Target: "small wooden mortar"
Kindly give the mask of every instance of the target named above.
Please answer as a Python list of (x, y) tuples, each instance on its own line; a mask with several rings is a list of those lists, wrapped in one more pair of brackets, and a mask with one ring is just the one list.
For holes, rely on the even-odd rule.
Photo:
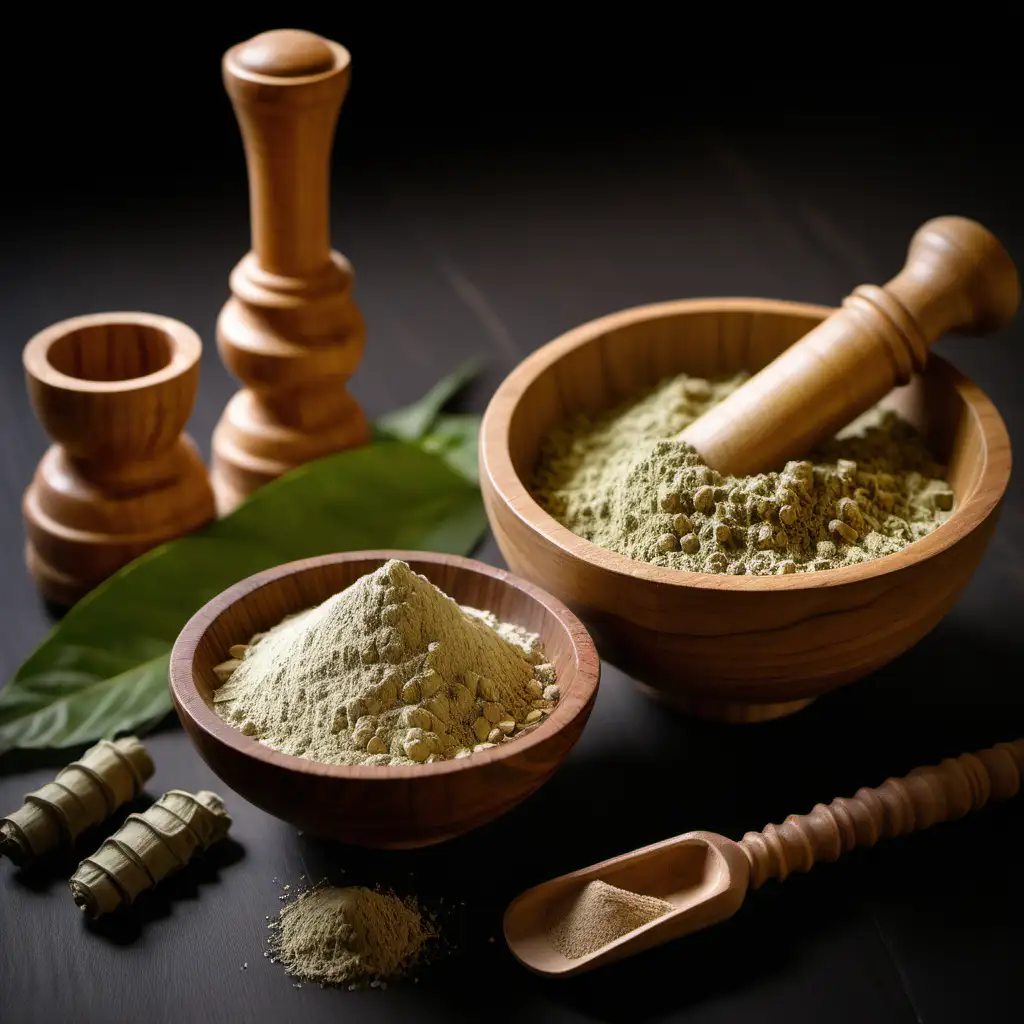
[(128, 562), (161, 543), (201, 527), (215, 516), (214, 501), (206, 470), (192, 442), (182, 432), (191, 413), (197, 390), (201, 344), (194, 330), (170, 318), (135, 312), (88, 315), (56, 323), (29, 340), (23, 355), (29, 395), (39, 421), (55, 443), (45, 454), (23, 499), (29, 569), (44, 597), (59, 605), (70, 605)]

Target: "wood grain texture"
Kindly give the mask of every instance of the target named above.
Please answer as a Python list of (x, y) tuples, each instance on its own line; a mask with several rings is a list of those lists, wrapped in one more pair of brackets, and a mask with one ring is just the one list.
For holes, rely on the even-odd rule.
[(183, 433), (197, 393), (201, 342), (191, 327), (170, 318), (134, 312), (89, 315), (58, 322), (35, 335), (24, 348), (23, 360), (29, 394), (36, 416), (54, 443), (44, 455), (23, 498), (27, 564), (43, 596), (59, 605), (70, 605), (123, 565), (159, 544), (204, 525), (214, 517), (214, 500), (206, 469), (191, 441)]
[(249, 178), (252, 249), (234, 269), (230, 281), (232, 295), (221, 312), (217, 327), (219, 352), (227, 368), (248, 386), (231, 398), (213, 434), (213, 481), (222, 514), (259, 486), (308, 461), (367, 442), (370, 430), (362, 408), (344, 387), (361, 360), (366, 335), (363, 317), (351, 295), (353, 271), (347, 259), (330, 248), (330, 157), (336, 122), (349, 82), (350, 56), (341, 45), (307, 32), (280, 30), (261, 34), (228, 50), (223, 59), (223, 78), (243, 135)]
[(789, 816), (781, 825), (769, 825), (760, 832), (748, 832), (740, 843), (750, 866), (750, 888), (758, 888), (768, 879), (783, 881), (792, 871), (808, 872), (817, 862), (832, 861), (856, 847), (873, 847), (879, 840), (908, 834), (938, 823), (959, 818), (991, 801), (1006, 800), (1020, 791), (1024, 769), (1024, 739), (942, 761), (939, 765), (917, 768), (902, 779), (890, 779), (877, 788), (862, 788), (851, 798), (838, 798), (827, 805), (817, 804), (809, 814)]
[[(861, 788), (854, 797), (817, 805), (808, 815), (792, 815), (780, 826), (770, 825), (760, 832), (748, 832), (739, 843), (708, 831), (691, 832), (624, 854), (535, 886), (518, 896), (506, 909), (503, 924), (506, 941), (519, 962), (537, 974), (559, 977), (580, 973), (636, 954), (725, 920), (741, 908), (748, 890), (759, 888), (769, 877), (783, 881), (791, 871), (808, 871), (816, 862), (833, 861), (856, 846), (871, 847), (880, 839), (899, 836), (960, 817), (989, 803), (1008, 799), (1020, 792), (1024, 767), (1024, 738), (913, 770), (903, 779), (892, 778), (876, 789)], [(552, 925), (564, 915), (581, 889), (594, 879), (671, 903), (674, 909), (579, 958), (569, 958), (553, 945), (549, 933)]]
[[(542, 591), (502, 570), (458, 556), (396, 551), (368, 551), (325, 556), (292, 563), (250, 577), (210, 601), (187, 624), (171, 652), (170, 689), (181, 720), (200, 755), (229, 786), (254, 804), (310, 833), (363, 846), (395, 848), (422, 846), (451, 838), (502, 815), (531, 794), (550, 777), (578, 739), (593, 706), (599, 679), (599, 659), (585, 628), (568, 609)], [(489, 610), (538, 634), (557, 674), (562, 696), (546, 721), (529, 735), (462, 759), (412, 766), (357, 766), (327, 765), (271, 750), (222, 721), (212, 709), (212, 693), (218, 684), (212, 668), (224, 660), (227, 649), (278, 623), (285, 615), (314, 606), (380, 566), (390, 558), (400, 558), (461, 604)]]
[(990, 538), (1010, 472), (1010, 439), (996, 409), (979, 388), (940, 358), (886, 401), (925, 433), (935, 453), (949, 465), (949, 479), (957, 496), (954, 515), (932, 534), (894, 555), (827, 572), (768, 577), (699, 574), (654, 567), (603, 549), (573, 534), (541, 509), (527, 489), (543, 438), (556, 424), (577, 413), (600, 411), (666, 376), (685, 372), (704, 377), (760, 369), (829, 315), (826, 307), (752, 299), (707, 299), (637, 307), (584, 324), (533, 353), (503, 382), (488, 407), (481, 430), (482, 488), (492, 529), (509, 567), (564, 600), (589, 626), (603, 656), (637, 679), (651, 695), (687, 711), (732, 721), (761, 720), (797, 710), (813, 697), (877, 670), (917, 642), (939, 622), (969, 579)]
[[(537, 885), (515, 897), (503, 916), (503, 934), (511, 952), (522, 965), (537, 974), (554, 977), (569, 977), (630, 957), (731, 917), (742, 905), (747, 889), (747, 863), (739, 846), (721, 835), (699, 830), (615, 857)], [(552, 944), (548, 931), (565, 914), (582, 888), (596, 879), (629, 891), (656, 897), (672, 904), (675, 910), (582, 957), (569, 959)]]
[(802, 457), (926, 367), (929, 346), (949, 331), (984, 333), (1006, 325), (1016, 312), (1021, 298), (1017, 268), (1000, 242), (980, 224), (962, 217), (939, 217), (925, 223), (912, 238), (903, 270), (883, 287), (862, 284), (845, 299), (841, 308), (786, 349), (729, 396), (688, 426), (679, 436), (698, 450), (706, 464), (726, 475), (747, 475), (779, 468), (788, 460)]

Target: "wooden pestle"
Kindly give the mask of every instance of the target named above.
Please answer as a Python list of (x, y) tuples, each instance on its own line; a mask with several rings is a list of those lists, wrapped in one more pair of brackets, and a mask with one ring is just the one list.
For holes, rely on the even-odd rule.
[(929, 346), (946, 332), (985, 333), (997, 330), (1013, 317), (1021, 300), (1017, 268), (999, 241), (981, 225), (967, 218), (949, 216), (928, 221), (913, 235), (904, 269), (883, 287), (862, 284), (847, 297), (837, 311), (683, 431), (679, 437), (694, 447), (708, 466), (726, 475), (743, 475), (778, 469), (789, 459), (800, 458), (924, 368)]

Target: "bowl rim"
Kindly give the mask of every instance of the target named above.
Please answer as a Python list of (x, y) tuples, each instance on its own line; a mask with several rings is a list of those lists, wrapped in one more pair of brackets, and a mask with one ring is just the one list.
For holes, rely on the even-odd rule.
[[(177, 712), (217, 743), (230, 747), (236, 753), (300, 775), (352, 780), (382, 784), (457, 773), (490, 765), (522, 754), (546, 742), (581, 714), (588, 714), (600, 684), (600, 658), (588, 630), (571, 610), (543, 589), (510, 572), (464, 556), (430, 552), (393, 549), (369, 549), (311, 557), (282, 564), (244, 578), (208, 601), (186, 623), (172, 646), (168, 674), (169, 687)], [(195, 652), (207, 630), (226, 609), (277, 580), (329, 565), (357, 561), (385, 561), (394, 558), (407, 562), (452, 566), (463, 572), (487, 576), (520, 591), (547, 610), (567, 633), (576, 659), (576, 675), (545, 720), (528, 735), (467, 757), (417, 765), (346, 765), (328, 764), (271, 749), (222, 720), (205, 701), (192, 678)]]
[(483, 417), (480, 430), (481, 477), (523, 526), (570, 557), (611, 574), (673, 588), (742, 592), (819, 590), (881, 577), (924, 561), (952, 547), (984, 521), (999, 506), (1009, 481), (1012, 460), (1009, 433), (996, 407), (979, 386), (934, 352), (929, 354), (929, 365), (938, 364), (945, 370), (979, 428), (983, 446), (983, 466), (978, 479), (967, 500), (936, 530), (900, 551), (853, 565), (821, 572), (766, 576), (708, 574), (651, 565), (606, 549), (573, 533), (538, 505), (512, 463), (508, 439), (511, 421), (526, 390), (547, 370), (565, 356), (611, 331), (643, 321), (694, 313), (727, 311), (826, 318), (836, 311), (835, 307), (750, 296), (672, 300), (629, 307), (591, 320), (565, 332), (533, 352), (508, 375), (493, 394)]
[[(25, 346), (22, 356), (23, 368), (37, 382), (47, 388), (100, 396), (117, 395), (144, 391), (186, 375), (199, 364), (202, 353), (202, 345), (198, 333), (185, 323), (163, 315), (137, 311), (114, 311), (76, 316), (50, 325), (33, 336)], [(155, 371), (136, 376), (111, 380), (98, 380), (70, 375), (58, 369), (50, 361), (50, 354), (55, 345), (65, 338), (90, 328), (126, 326), (146, 329), (164, 335), (169, 351), (168, 363)]]

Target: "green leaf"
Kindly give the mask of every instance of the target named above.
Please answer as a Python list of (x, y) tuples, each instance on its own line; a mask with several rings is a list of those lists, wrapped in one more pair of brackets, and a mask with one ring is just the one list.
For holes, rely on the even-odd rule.
[(425, 450), (439, 456), (458, 473), (471, 481), (478, 482), (478, 440), (481, 417), (474, 414), (440, 414), (435, 419), (430, 431), (421, 438), (420, 443)]
[[(51, 748), (63, 749), (84, 746), (99, 738), (158, 723), (171, 710), (166, 682), (169, 652), (119, 674), (99, 679), (85, 672), (52, 671), (24, 679), (14, 706), (21, 712), (5, 718), (0, 728), (0, 750)], [(7, 690), (20, 689), (13, 681)]]
[(415, 441), (425, 436), (431, 429), (445, 405), (476, 376), (479, 368), (478, 360), (468, 360), (439, 382), (419, 400), (411, 405), (385, 415), (377, 421), (378, 433), (407, 441)]
[[(387, 547), (469, 554), (487, 526), (478, 488), (449, 464), (470, 465), (461, 445), (469, 442), (468, 420), (460, 442), (454, 439), (440, 458), (420, 445), (389, 439), (310, 463), (261, 488), (230, 515), (199, 532), (153, 550), (122, 569), (72, 608), (0, 693), (0, 757), (10, 750), (81, 747), (103, 736), (151, 727), (172, 708), (165, 678), (169, 649), (184, 624), (200, 606), (240, 578), (284, 562), (337, 551)], [(455, 436), (458, 432), (435, 412), (419, 415), (418, 423), (438, 424), (432, 437)], [(402, 429), (412, 429), (417, 417), (409, 415)]]

